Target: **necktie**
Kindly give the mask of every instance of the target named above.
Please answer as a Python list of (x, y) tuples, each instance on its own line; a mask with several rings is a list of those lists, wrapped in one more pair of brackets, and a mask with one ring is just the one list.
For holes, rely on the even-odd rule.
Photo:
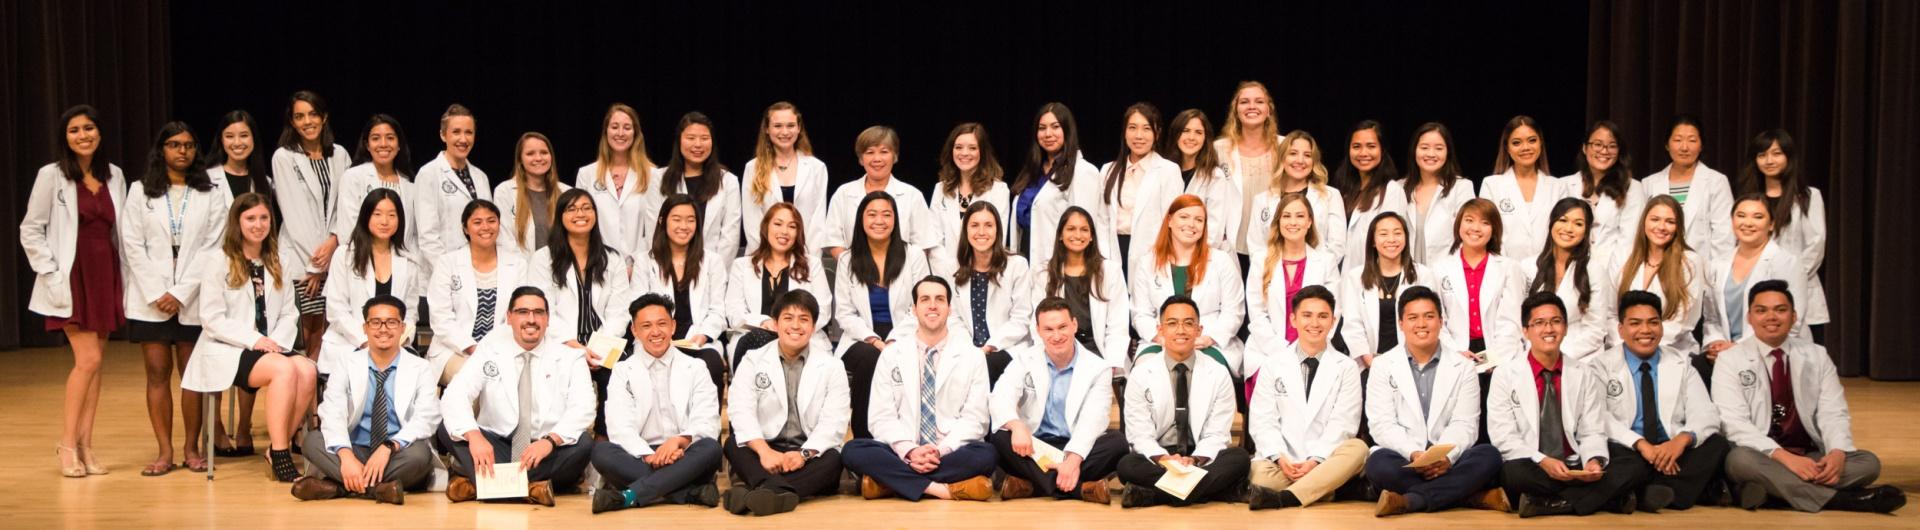
[(1318, 357), (1308, 357), (1302, 362), (1306, 365), (1305, 384), (1305, 392), (1310, 396), (1313, 382), (1317, 374), (1317, 370), (1320, 363)]
[(531, 364), (532, 352), (523, 352), (520, 356), (520, 366), (518, 388), (518, 421), (513, 435), (512, 455), (517, 462), (531, 441), (533, 403)]
[(374, 397), (372, 405), (371, 438), (371, 447), (378, 448), (387, 442), (389, 429), (388, 420), (391, 410), (390, 399), (385, 387), (389, 377), (393, 371), (394, 366), (390, 366), (386, 369), (374, 373)]
[(1540, 418), (1539, 451), (1556, 459), (1564, 459), (1567, 455), (1561, 412), (1561, 406), (1556, 381), (1558, 374), (1555, 370), (1544, 370), (1540, 372), (1544, 385), (1544, 393), (1540, 401)]
[(1778, 442), (1781, 447), (1796, 455), (1804, 455), (1812, 446), (1811, 440), (1800, 426), (1794, 399), (1790, 374), (1784, 351), (1780, 349), (1775, 349), (1769, 354), (1772, 359), (1770, 373), (1771, 419), (1768, 436)]
[(928, 350), (922, 363), (920, 393), (919, 443), (923, 445), (933, 443), (939, 440), (934, 404), (935, 388), (935, 360), (939, 350), (935, 348)]
[(1187, 455), (1192, 452), (1195, 444), (1192, 434), (1189, 418), (1189, 386), (1188, 369), (1185, 364), (1178, 364), (1174, 367), (1175, 419), (1175, 427), (1179, 440), (1173, 452), (1180, 455)]
[(1650, 443), (1658, 444), (1668, 441), (1668, 437), (1664, 430), (1659, 414), (1657, 403), (1657, 388), (1653, 380), (1650, 363), (1642, 363), (1638, 371), (1640, 391), (1641, 411), (1643, 426), (1642, 435)]

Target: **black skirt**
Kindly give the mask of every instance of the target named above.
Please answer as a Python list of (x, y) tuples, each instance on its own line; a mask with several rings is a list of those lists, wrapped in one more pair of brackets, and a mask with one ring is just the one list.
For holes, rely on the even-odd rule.
[(131, 319), (127, 319), (126, 336), (130, 342), (139, 343), (192, 343), (198, 340), (201, 333), (201, 326), (182, 325), (176, 316), (162, 322), (153, 322)]

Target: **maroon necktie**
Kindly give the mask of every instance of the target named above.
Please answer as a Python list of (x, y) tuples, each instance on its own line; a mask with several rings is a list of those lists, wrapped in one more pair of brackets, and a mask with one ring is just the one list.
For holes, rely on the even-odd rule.
[(1799, 425), (1787, 360), (1783, 351), (1777, 348), (1771, 351), (1771, 406), (1772, 419), (1769, 437), (1782, 442), (1782, 446), (1795, 454), (1802, 454), (1805, 450), (1798, 441), (1805, 436)]

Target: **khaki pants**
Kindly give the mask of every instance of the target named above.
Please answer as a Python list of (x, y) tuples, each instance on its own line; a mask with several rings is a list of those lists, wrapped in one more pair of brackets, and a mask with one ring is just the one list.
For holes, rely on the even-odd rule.
[(1358, 475), (1364, 464), (1367, 453), (1367, 446), (1357, 438), (1348, 440), (1338, 445), (1325, 460), (1298, 481), (1287, 478), (1278, 465), (1272, 461), (1255, 457), (1251, 463), (1249, 477), (1251, 485), (1278, 491), (1283, 490), (1292, 492), (1304, 507), (1324, 499), (1349, 480)]

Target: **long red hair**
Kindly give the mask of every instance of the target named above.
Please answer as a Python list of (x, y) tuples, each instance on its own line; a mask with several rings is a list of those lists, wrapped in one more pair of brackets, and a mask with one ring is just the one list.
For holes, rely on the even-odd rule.
[[(1202, 199), (1193, 194), (1184, 194), (1175, 198), (1167, 210), (1152, 250), (1156, 269), (1167, 266), (1174, 261), (1174, 243), (1170, 225), (1175, 212), (1192, 207), (1201, 207), (1204, 214), (1200, 217), (1202, 234), (1207, 233), (1207, 217), (1204, 213), (1205, 205)], [(1188, 288), (1200, 283), (1204, 279), (1209, 258), (1209, 246), (1202, 241), (1195, 245), (1188, 276)]]

